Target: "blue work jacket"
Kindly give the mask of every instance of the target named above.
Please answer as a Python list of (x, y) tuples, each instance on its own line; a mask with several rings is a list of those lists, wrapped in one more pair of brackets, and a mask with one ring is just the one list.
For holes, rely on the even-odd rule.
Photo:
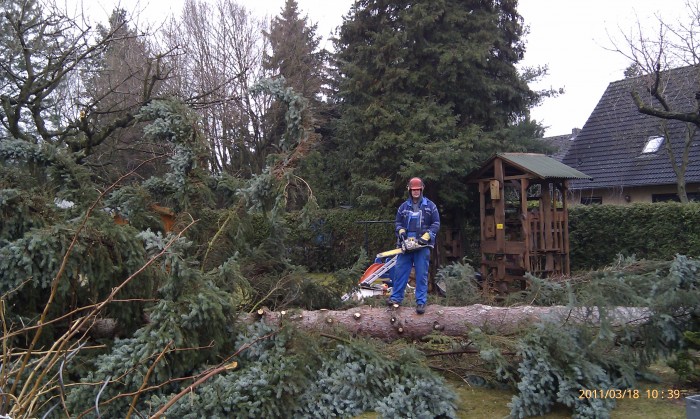
[(440, 227), (440, 217), (437, 207), (432, 201), (425, 197), (421, 197), (419, 211), (414, 212), (411, 198), (401, 204), (397, 211), (395, 222), (395, 232), (397, 236), (400, 229), (406, 229), (408, 237), (419, 237), (427, 231), (430, 235), (430, 241), (429, 246), (434, 247), (436, 237)]

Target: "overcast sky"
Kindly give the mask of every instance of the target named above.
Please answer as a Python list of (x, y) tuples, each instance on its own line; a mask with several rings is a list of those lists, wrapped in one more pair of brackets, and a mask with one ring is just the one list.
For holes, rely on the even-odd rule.
[[(624, 78), (623, 71), (631, 63), (618, 53), (610, 51), (615, 41), (620, 45), (622, 33), (629, 34), (638, 21), (651, 30), (658, 29), (653, 23), (654, 16), (658, 15), (669, 21), (682, 17), (685, 9), (685, 0), (520, 0), (518, 9), (530, 31), (526, 39), (527, 51), (522, 65), (549, 65), (549, 75), (532, 88), (537, 89), (551, 87), (565, 89), (565, 93), (558, 98), (550, 99), (532, 111), (532, 117), (547, 127), (545, 135), (550, 136), (570, 133), (572, 129), (582, 127), (609, 83)], [(311, 21), (318, 24), (318, 34), (326, 38), (332, 29), (339, 25), (353, 4), (353, 0), (297, 0), (301, 12), (308, 15)], [(171, 12), (179, 12), (185, 0), (141, 0), (141, 7), (148, 16), (165, 16)], [(273, 16), (279, 13), (284, 4), (284, 0), (239, 0), (238, 2), (261, 16)], [(117, 0), (92, 0), (93, 6), (109, 13)], [(122, 4), (129, 10), (134, 1), (122, 0)], [(65, 0), (73, 3), (80, 0)]]

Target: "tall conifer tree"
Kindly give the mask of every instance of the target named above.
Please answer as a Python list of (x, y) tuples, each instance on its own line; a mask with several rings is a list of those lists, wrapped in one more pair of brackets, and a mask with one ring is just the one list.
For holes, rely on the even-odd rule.
[(320, 37), (316, 35), (317, 24), (313, 24), (308, 21), (308, 16), (301, 17), (296, 0), (286, 0), (285, 5), (280, 14), (272, 20), (270, 31), (265, 33), (270, 43), (271, 54), (266, 56), (264, 62), (264, 67), (272, 72), (277, 77), (284, 77), (288, 86), (293, 88), (308, 100), (313, 101), (319, 101), (324, 81), (324, 68), (323, 51), (319, 50)]
[[(286, 0), (285, 5), (280, 14), (272, 20), (269, 32), (265, 33), (271, 48), (271, 53), (265, 56), (263, 66), (277, 78), (284, 78), (286, 86), (291, 88), (308, 102), (303, 117), (307, 129), (316, 131), (315, 142), (326, 132), (331, 106), (326, 100), (328, 80), (328, 52), (320, 47), (320, 37), (316, 35), (317, 24), (309, 22), (308, 16), (302, 17), (296, 0)], [(287, 105), (279, 99), (271, 103), (270, 111), (266, 114), (268, 131), (266, 134), (273, 144), (277, 144), (285, 135), (288, 123), (285, 119)], [(323, 159), (314, 148), (310, 152), (310, 156), (301, 164), (300, 175), (308, 181), (317, 192), (327, 188), (326, 179), (328, 175), (318, 172), (318, 160)]]
[(488, 1), (482, 0), (421, 0), (406, 2), (391, 0), (363, 0), (356, 3), (340, 30), (336, 48), (340, 74), (339, 91), (342, 111), (336, 140), (332, 151), (344, 157), (343, 177), (352, 180), (351, 198), (357, 205), (378, 205), (391, 203), (390, 197), (403, 198), (406, 179), (417, 174), (428, 181), (428, 191), (446, 205), (463, 205), (466, 187), (460, 179), (494, 150), (505, 147), (502, 140), (485, 141), (485, 138), (506, 138), (503, 130), (528, 119), (528, 108), (537, 98), (515, 67), (524, 54), (522, 17), (516, 12), (517, 0)]

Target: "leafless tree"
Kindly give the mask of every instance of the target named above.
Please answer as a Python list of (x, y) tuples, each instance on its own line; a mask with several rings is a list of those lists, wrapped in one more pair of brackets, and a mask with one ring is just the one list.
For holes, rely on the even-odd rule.
[(262, 66), (262, 58), (267, 45), (263, 32), (265, 24), (233, 0), (219, 0), (212, 2), (197, 0), (188, 0), (180, 17), (169, 22), (164, 31), (164, 41), (167, 48), (180, 52), (172, 62), (175, 77), (167, 83), (167, 88), (175, 94), (180, 95), (202, 115), (203, 129), (210, 142), (211, 167), (214, 171), (232, 173), (246, 177), (261, 171), (265, 165), (265, 158), (273, 149), (274, 144), (262, 117), (269, 107), (271, 99), (267, 95), (252, 96), (249, 89), (258, 81), (266, 77), (266, 73)]
[[(156, 53), (145, 31), (132, 22), (126, 9), (113, 9), (107, 28), (99, 24), (96, 31), (103, 36), (111, 33), (113, 39), (102, 51), (99, 57), (88, 66), (84, 66), (80, 73), (80, 82), (84, 96), (81, 100), (83, 108), (92, 108), (91, 116), (96, 126), (109, 126), (124, 118), (130, 118), (144, 104), (154, 98), (162, 97), (162, 82), (168, 78), (169, 68), (161, 62), (163, 57), (168, 55)], [(130, 124), (115, 132), (99, 145), (95, 146), (87, 161), (105, 180), (110, 182), (145, 161), (172, 152), (167, 144), (156, 144), (145, 141), (140, 124)], [(144, 177), (158, 172), (158, 165), (164, 164), (160, 158), (153, 162), (141, 167), (139, 174)]]
[[(676, 21), (665, 20), (657, 14), (655, 21), (656, 30), (650, 33), (638, 19), (635, 28), (628, 34), (622, 32), (624, 43), (613, 43), (614, 49), (632, 62), (626, 73), (627, 77), (635, 76), (638, 81), (631, 93), (633, 101), (640, 113), (659, 118), (659, 127), (665, 139), (664, 146), (676, 175), (678, 196), (682, 202), (688, 202), (685, 179), (685, 175), (689, 160), (690, 149), (697, 130), (700, 126), (700, 45), (698, 41), (700, 34), (700, 4), (695, 0), (687, 0), (685, 4), (686, 18)], [(689, 97), (678, 97), (679, 88), (670, 89), (670, 70), (685, 66), (689, 66), (688, 77), (674, 82), (687, 84), (680, 90), (688, 93)], [(669, 124), (674, 121), (685, 123), (685, 131), (681, 139), (674, 139), (669, 130)], [(681, 142), (678, 147), (674, 147), (674, 142)]]
[[(98, 77), (96, 73), (109, 71), (110, 65), (106, 62), (107, 52), (128, 39), (140, 36), (124, 30), (125, 19), (101, 30), (94, 28), (85, 20), (72, 16), (49, 1), (25, 0), (6, 0), (0, 6), (3, 12), (0, 21), (0, 94), (2, 138), (13, 138), (35, 143), (44, 142), (68, 147), (79, 160), (89, 156), (95, 148), (116, 132), (134, 124), (137, 108), (154, 98), (155, 87), (168, 76), (162, 65), (163, 57), (168, 54), (148, 52), (139, 56), (140, 64), (121, 65), (122, 71), (111, 75), (110, 83), (104, 83), (104, 74)], [(94, 83), (89, 90), (85, 79), (102, 80), (99, 85)], [(138, 94), (133, 96), (133, 88), (134, 80), (138, 80)]]

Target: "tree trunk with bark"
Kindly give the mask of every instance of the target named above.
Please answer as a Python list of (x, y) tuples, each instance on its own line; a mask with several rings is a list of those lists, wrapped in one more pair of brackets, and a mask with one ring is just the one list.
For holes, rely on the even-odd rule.
[[(345, 329), (356, 336), (372, 337), (388, 341), (403, 339), (418, 340), (434, 332), (451, 336), (466, 336), (471, 329), (478, 327), (494, 333), (506, 334), (518, 331), (534, 322), (547, 321), (563, 323), (572, 321), (598, 324), (600, 317), (597, 308), (570, 308), (563, 306), (540, 307), (532, 306), (498, 307), (477, 304), (463, 307), (451, 307), (436, 305), (426, 306), (425, 314), (419, 316), (413, 307), (378, 307), (362, 306), (340, 311), (323, 310), (311, 311), (286, 311), (274, 312), (264, 309), (242, 317), (244, 322), (262, 321), (274, 325), (291, 324), (306, 330), (331, 333), (339, 328)], [(607, 317), (617, 325), (646, 322), (650, 314), (649, 309), (634, 307), (618, 307), (606, 311)]]

